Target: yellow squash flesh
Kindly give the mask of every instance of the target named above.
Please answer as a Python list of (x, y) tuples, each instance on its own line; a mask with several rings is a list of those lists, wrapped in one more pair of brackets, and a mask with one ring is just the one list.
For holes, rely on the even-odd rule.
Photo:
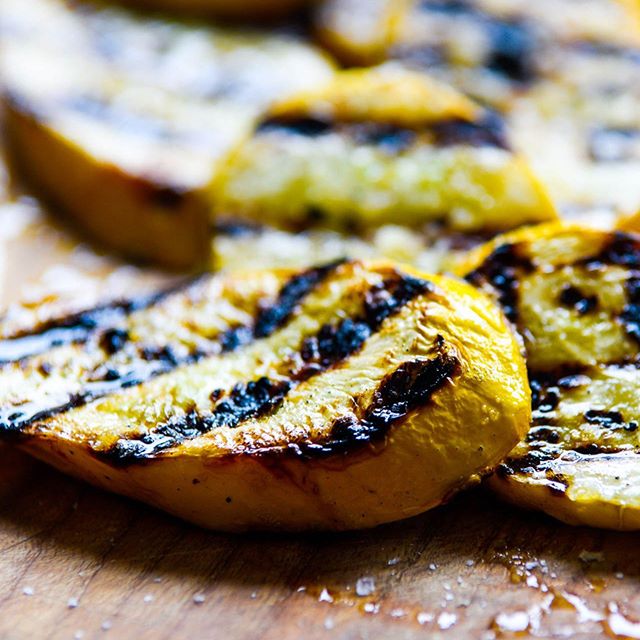
[(515, 504), (541, 510), (569, 523), (630, 530), (640, 528), (640, 433), (640, 372), (638, 368), (640, 349), (640, 238), (634, 235), (573, 226), (552, 224), (520, 230), (500, 237), (473, 252), (461, 270), (465, 277), (500, 303), (524, 341), (533, 397), (533, 421), (527, 438), (513, 450), (490, 481), (491, 488)]
[(527, 430), (530, 417), (530, 395), (519, 347), (497, 308), (468, 284), (438, 276), (427, 276), (386, 263), (337, 263), (305, 271), (267, 271), (206, 278), (156, 298), (95, 309), (0, 341), (0, 421), (3, 436), (56, 467), (107, 489), (145, 501), (198, 524), (217, 529), (347, 529), (372, 526), (413, 515), (436, 506), (495, 467)]

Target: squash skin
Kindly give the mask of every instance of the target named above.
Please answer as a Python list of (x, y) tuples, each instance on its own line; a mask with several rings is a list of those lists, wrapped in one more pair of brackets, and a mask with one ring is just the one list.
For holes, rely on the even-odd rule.
[[(639, 349), (634, 328), (634, 286), (640, 265), (640, 237), (631, 234), (565, 224), (533, 226), (500, 237), (471, 253), (459, 273), (501, 302), (523, 340), (533, 392), (533, 423), (527, 438), (513, 450), (490, 479), (489, 486), (506, 500), (523, 507), (544, 511), (566, 523), (632, 531), (640, 528), (640, 500), (636, 491), (640, 448), (637, 434), (640, 400), (637, 364)], [(498, 289), (488, 281), (508, 272), (509, 282), (515, 278), (516, 286), (510, 286), (513, 297)], [(501, 269), (499, 256), (510, 256), (512, 267)]]
[[(297, 307), (287, 324), (275, 333), (227, 355), (213, 355), (117, 393), (4, 432), (27, 451), (66, 472), (105, 488), (149, 503), (205, 527), (223, 530), (273, 529), (286, 530), (364, 528), (415, 515), (444, 502), (459, 490), (491, 471), (522, 436), (530, 420), (530, 399), (524, 364), (517, 343), (495, 306), (470, 286), (450, 278), (425, 275), (386, 263), (348, 263), (341, 265)], [(181, 416), (187, 403), (208, 404), (208, 392), (229, 372), (239, 383), (263, 373), (273, 380), (280, 353), (291, 353), (301, 336), (313, 335), (319, 325), (357, 312), (362, 289), (398, 276), (424, 279), (434, 288), (416, 296), (391, 316), (351, 355), (293, 386), (274, 412), (232, 428), (220, 427), (165, 448), (136, 455), (130, 444), (142, 433), (155, 433), (168, 401)], [(429, 394), (380, 431), (354, 439), (335, 421), (374, 406), (388, 376), (417, 362), (440, 373)], [(224, 291), (260, 291), (262, 282), (270, 282), (269, 291), (292, 271), (217, 276), (212, 291), (226, 277)], [(16, 376), (17, 388), (5, 380), (5, 388), (32, 390), (37, 371), (45, 358), (58, 372), (55, 353), (46, 353), (19, 367), (10, 365), (0, 376)], [(248, 293), (243, 307), (247, 312), (262, 299)], [(82, 361), (74, 350), (83, 348), (71, 345), (73, 363)], [(193, 317), (212, 319), (215, 310)], [(262, 363), (258, 371), (247, 371), (251, 363)], [(180, 315), (166, 300), (173, 316)], [(56, 356), (65, 361), (64, 350)]]

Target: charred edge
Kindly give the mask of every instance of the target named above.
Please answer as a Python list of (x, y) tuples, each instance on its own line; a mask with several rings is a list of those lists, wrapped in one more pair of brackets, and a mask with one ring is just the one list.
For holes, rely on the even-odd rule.
[(263, 417), (275, 411), (291, 389), (299, 383), (323, 372), (357, 352), (371, 335), (379, 329), (384, 320), (396, 313), (417, 296), (433, 291), (433, 284), (423, 280), (398, 274), (368, 291), (365, 297), (362, 315), (355, 319), (346, 319), (335, 325), (325, 324), (316, 335), (306, 339), (297, 358), (291, 358), (295, 365), (289, 372), (289, 379), (274, 381), (264, 378), (244, 384), (237, 384), (228, 395), (223, 389), (214, 390), (210, 396), (215, 405), (212, 413), (200, 413), (194, 410), (181, 417), (162, 425), (138, 439), (129, 440), (121, 439), (107, 452), (100, 454), (102, 458), (120, 466), (147, 459), (164, 450), (220, 427), (236, 428), (249, 419)]
[(588, 295), (584, 293), (578, 288), (572, 285), (565, 285), (562, 289), (559, 295), (559, 303), (569, 308), (574, 310), (580, 315), (585, 315), (597, 309), (598, 305), (598, 298), (596, 294)]
[(458, 0), (447, 2), (440, 0), (423, 0), (420, 4), (420, 9), (426, 12), (443, 14), (458, 19), (472, 20), (484, 31), (490, 44), (489, 51), (484, 63), (488, 69), (518, 84), (526, 84), (536, 78), (535, 59), (537, 40), (535, 30), (529, 23), (521, 19), (500, 19), (482, 11), (471, 3)]
[(427, 404), (435, 392), (461, 371), (461, 364), (457, 356), (442, 351), (433, 360), (416, 360), (404, 363), (384, 379), (374, 393), (372, 401), (360, 416), (346, 416), (335, 421), (331, 428), (329, 436), (326, 441), (318, 443), (305, 442), (293, 443), (289, 446), (289, 452), (304, 458), (316, 458), (348, 453), (362, 446), (383, 440), (393, 425), (404, 419), (413, 411)]
[(477, 147), (494, 147), (504, 149), (509, 148), (502, 119), (496, 113), (487, 113), (482, 119), (475, 122), (458, 119), (449, 119), (429, 125), (418, 130), (390, 123), (374, 122), (364, 122), (354, 123), (325, 121), (311, 118), (272, 118), (264, 121), (258, 128), (258, 132), (267, 132), (278, 131), (310, 138), (318, 137), (332, 133), (343, 135), (351, 140), (356, 144), (374, 146), (390, 154), (402, 153), (414, 145), (418, 140), (420, 131), (430, 134), (433, 144), (440, 147), (463, 145)]
[(25, 332), (8, 339), (0, 340), (0, 365), (20, 361), (47, 351), (53, 348), (73, 343), (83, 344), (95, 333), (100, 330), (117, 332), (118, 330), (112, 326), (133, 313), (153, 307), (172, 295), (180, 293), (199, 282), (201, 277), (189, 279), (158, 293), (130, 300), (119, 301), (106, 305), (99, 306), (44, 323), (32, 332)]
[(534, 267), (530, 259), (523, 255), (518, 245), (512, 244), (503, 244), (496, 248), (484, 261), (479, 267), (466, 276), (466, 280), (471, 284), (479, 288), (486, 284), (490, 285), (497, 293), (498, 300), (507, 318), (515, 324), (518, 320), (519, 278), (524, 274), (531, 273)]
[(224, 333), (220, 340), (224, 352), (232, 351), (256, 338), (264, 338), (269, 336), (286, 323), (300, 302), (335, 271), (340, 265), (344, 264), (344, 260), (339, 260), (320, 267), (312, 268), (294, 276), (282, 287), (274, 304), (260, 310), (252, 327), (242, 326), (234, 328)]

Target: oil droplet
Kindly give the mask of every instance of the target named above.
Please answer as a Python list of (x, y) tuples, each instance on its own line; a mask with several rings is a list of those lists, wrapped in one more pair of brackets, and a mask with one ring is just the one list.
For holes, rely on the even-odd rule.
[(457, 620), (457, 616), (455, 614), (447, 612), (443, 612), (438, 616), (437, 621), (438, 627), (442, 630), (446, 630), (454, 626)]

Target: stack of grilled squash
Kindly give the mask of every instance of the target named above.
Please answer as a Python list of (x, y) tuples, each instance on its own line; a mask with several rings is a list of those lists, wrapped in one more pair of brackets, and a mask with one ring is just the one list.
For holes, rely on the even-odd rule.
[[(8, 136), (25, 177), (91, 237), (123, 254), (169, 267), (206, 273), (154, 294), (46, 315), (40, 307), (22, 309), (20, 326), (0, 322), (0, 437), (65, 471), (107, 489), (148, 502), (202, 526), (219, 529), (354, 529), (405, 518), (439, 505), (463, 488), (487, 478), (487, 486), (514, 503), (546, 512), (567, 522), (622, 529), (640, 529), (640, 496), (634, 477), (640, 470), (640, 241), (633, 206), (640, 208), (639, 172), (640, 26), (636, 4), (612, 0), (521, 2), (474, 0), (277, 1), (139, 0), (127, 4), (225, 17), (271, 18), (307, 7), (306, 27), (225, 27), (64, 0), (6, 0), (0, 8), (3, 84)], [(570, 177), (555, 175), (563, 156), (554, 132), (572, 116), (562, 139), (571, 148)], [(310, 25), (316, 39), (344, 64), (378, 66), (339, 70), (328, 56), (299, 35)], [(604, 211), (607, 228), (585, 224)], [(582, 222), (559, 221), (559, 214), (582, 214)]]

